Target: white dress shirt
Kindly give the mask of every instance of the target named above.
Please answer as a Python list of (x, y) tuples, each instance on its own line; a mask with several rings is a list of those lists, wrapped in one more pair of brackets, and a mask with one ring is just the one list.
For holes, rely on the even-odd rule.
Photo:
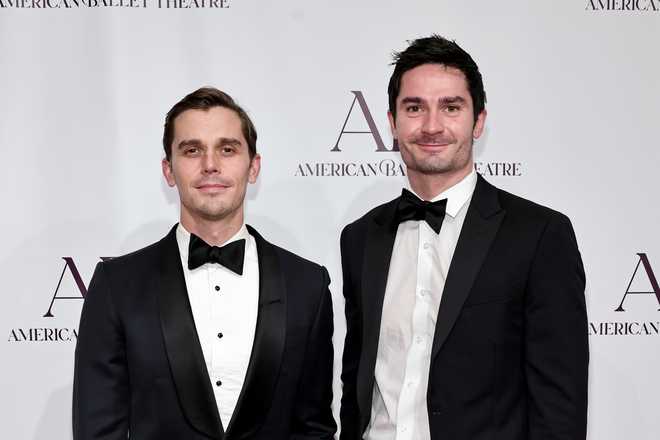
[(244, 382), (254, 340), (258, 309), (259, 274), (258, 257), (255, 241), (243, 224), (237, 233), (223, 244), (242, 239), (246, 239), (243, 274), (239, 275), (216, 263), (207, 263), (193, 270), (188, 270), (188, 253), (190, 233), (179, 223), (176, 234), (188, 295), (197, 332), (217, 405), (224, 429), (228, 427)]
[(436, 234), (425, 221), (405, 221), (398, 226), (392, 253), (384, 299), (375, 372), (375, 383), (372, 400), (371, 420), (364, 437), (369, 440), (430, 440), (430, 435), (426, 396), (427, 392), (431, 352), (438, 311), (449, 267), (477, 180), (475, 170), (458, 183), (432, 199), (432, 201), (447, 199), (446, 212), (440, 232)]

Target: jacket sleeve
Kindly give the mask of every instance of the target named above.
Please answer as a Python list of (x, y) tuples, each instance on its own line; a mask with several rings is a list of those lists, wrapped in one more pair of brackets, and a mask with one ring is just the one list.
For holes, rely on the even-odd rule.
[(340, 415), (341, 427), (340, 440), (346, 440), (361, 439), (359, 408), (357, 398), (357, 379), (361, 348), (360, 312), (359, 308), (358, 293), (354, 289), (353, 277), (351, 276), (352, 270), (355, 270), (350, 261), (351, 251), (355, 243), (351, 241), (356, 238), (351, 236), (349, 224), (342, 232), (340, 242), (343, 279), (343, 293), (345, 301), (346, 335), (342, 361), (342, 371), (341, 375), (342, 385), (342, 393)]
[(316, 315), (307, 344), (305, 354), (301, 380), (298, 389), (294, 413), (295, 417), (291, 436), (291, 440), (333, 439), (337, 427), (332, 412), (332, 385), (334, 352), (332, 343), (333, 329), (333, 316), (331, 296), (329, 289), (330, 278), (326, 269), (322, 267), (321, 297)]
[(561, 214), (555, 214), (548, 222), (539, 242), (530, 271), (526, 289), (525, 318), (525, 372), (528, 389), (529, 440), (542, 440), (561, 439), (582, 440), (586, 439), (587, 407), (588, 346), (587, 316), (584, 293), (585, 287), (585, 275), (574, 232), (569, 219)]
[(96, 268), (82, 309), (75, 355), (72, 415), (73, 419), (73, 440), (81, 440), (104, 439), (102, 440), (126, 439), (128, 435), (129, 405), (129, 388), (124, 335), (112, 300), (109, 283), (105, 271), (104, 263), (99, 263)]

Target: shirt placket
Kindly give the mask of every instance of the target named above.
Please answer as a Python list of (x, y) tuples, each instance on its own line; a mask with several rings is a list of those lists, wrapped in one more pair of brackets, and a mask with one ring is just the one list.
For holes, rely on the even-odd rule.
[(426, 373), (425, 362), (429, 352), (430, 337), (427, 320), (431, 288), (431, 276), (433, 257), (433, 236), (421, 222), (419, 228), (419, 239), (417, 261), (417, 272), (412, 320), (412, 330), (410, 343), (406, 359), (406, 371), (400, 395), (397, 413), (397, 440), (414, 440), (416, 436), (415, 422), (417, 418), (415, 409), (420, 400), (419, 396), (426, 395), (425, 390), (421, 389), (424, 381), (421, 375)]
[(224, 354), (223, 345), (224, 334), (222, 326), (224, 321), (222, 315), (224, 309), (223, 304), (223, 288), (220, 277), (221, 273), (221, 268), (213, 266), (209, 271), (208, 285), (209, 299), (209, 314), (210, 318), (208, 322), (207, 334), (211, 349), (211, 366), (212, 382), (217, 394), (222, 391), (221, 362)]

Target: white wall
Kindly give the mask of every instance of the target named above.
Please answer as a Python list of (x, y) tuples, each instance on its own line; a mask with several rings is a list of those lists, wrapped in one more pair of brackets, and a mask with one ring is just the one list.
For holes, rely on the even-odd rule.
[[(263, 167), (259, 183), (250, 189), (247, 219), (272, 241), (329, 267), (335, 304), (337, 353), (341, 353), (344, 330), (338, 239), (341, 228), (373, 206), (396, 196), (405, 180), (399, 176), (296, 177), (299, 164), (400, 162), (397, 153), (377, 151), (370, 135), (344, 135), (340, 152), (331, 152), (356, 91), (362, 91), (386, 144), (391, 145), (386, 116), (390, 53), (407, 47), (404, 41), (436, 32), (455, 39), (474, 56), (484, 75), (489, 111), (486, 134), (475, 146), (477, 162), (516, 164), (518, 176), (485, 176), (496, 185), (566, 213), (573, 221), (587, 271), (589, 318), (597, 329), (602, 322), (660, 322), (659, 302), (654, 295), (628, 295), (622, 312), (615, 312), (631, 280), (631, 290), (651, 291), (653, 286), (642, 264), (632, 276), (642, 252), (660, 277), (658, 145), (656, 132), (660, 103), (658, 43), (660, 39), (660, 0), (639, 0), (649, 11), (602, 10), (597, 0), (510, 1), (375, 1), (231, 0), (224, 9), (162, 9), (156, 0), (145, 0), (147, 8), (87, 8), (31, 9), (12, 7), (4, 0), (0, 4), (0, 183), (2, 193), (0, 326), (1, 340), (0, 412), (4, 439), (69, 439), (74, 341), (24, 341), (20, 329), (64, 329), (63, 336), (77, 327), (82, 300), (56, 299), (50, 317), (44, 317), (65, 264), (62, 257), (72, 257), (86, 284), (99, 257), (123, 254), (160, 238), (177, 219), (177, 197), (160, 176), (162, 125), (166, 111), (183, 95), (203, 85), (214, 85), (232, 94), (249, 112), (258, 128)], [(660, 335), (591, 335), (590, 440), (656, 440), (660, 425), (655, 409), (660, 383), (658, 371)], [(70, 272), (66, 270), (57, 296), (80, 296)], [(356, 106), (346, 129), (362, 130), (367, 127)], [(35, 339), (46, 339), (47, 330), (39, 330)]]

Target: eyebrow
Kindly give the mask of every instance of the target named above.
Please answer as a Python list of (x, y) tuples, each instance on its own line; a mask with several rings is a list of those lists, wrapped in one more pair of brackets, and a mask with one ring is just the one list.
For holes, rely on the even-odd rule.
[(180, 150), (188, 147), (195, 146), (199, 146), (204, 144), (198, 139), (185, 139), (187, 140), (182, 140), (176, 147)]
[(239, 147), (242, 145), (240, 141), (241, 140), (235, 139), (237, 138), (220, 137), (216, 143), (217, 146), (221, 146), (230, 145), (235, 147)]
[[(233, 146), (238, 147), (241, 145), (241, 141), (235, 138), (225, 137), (221, 137), (216, 141), (215, 146), (222, 146), (229, 145)], [(187, 139), (180, 142), (177, 147), (180, 150), (189, 147), (194, 147), (203, 146), (205, 143), (198, 139)]]
[[(462, 104), (466, 102), (465, 98), (458, 96), (452, 96), (448, 97), (444, 97), (439, 100), (440, 103), (444, 105), (460, 103)], [(406, 97), (401, 99), (401, 104), (419, 104), (423, 102), (422, 98), (412, 96), (414, 97)]]
[(463, 97), (459, 96), (455, 96), (451, 97), (446, 97), (441, 99), (440, 102), (441, 103), (445, 105), (450, 104), (454, 104), (458, 103), (462, 104), (466, 102), (466, 101)]
[(422, 102), (422, 99), (418, 97), (406, 97), (401, 100), (401, 104), (418, 104)]

